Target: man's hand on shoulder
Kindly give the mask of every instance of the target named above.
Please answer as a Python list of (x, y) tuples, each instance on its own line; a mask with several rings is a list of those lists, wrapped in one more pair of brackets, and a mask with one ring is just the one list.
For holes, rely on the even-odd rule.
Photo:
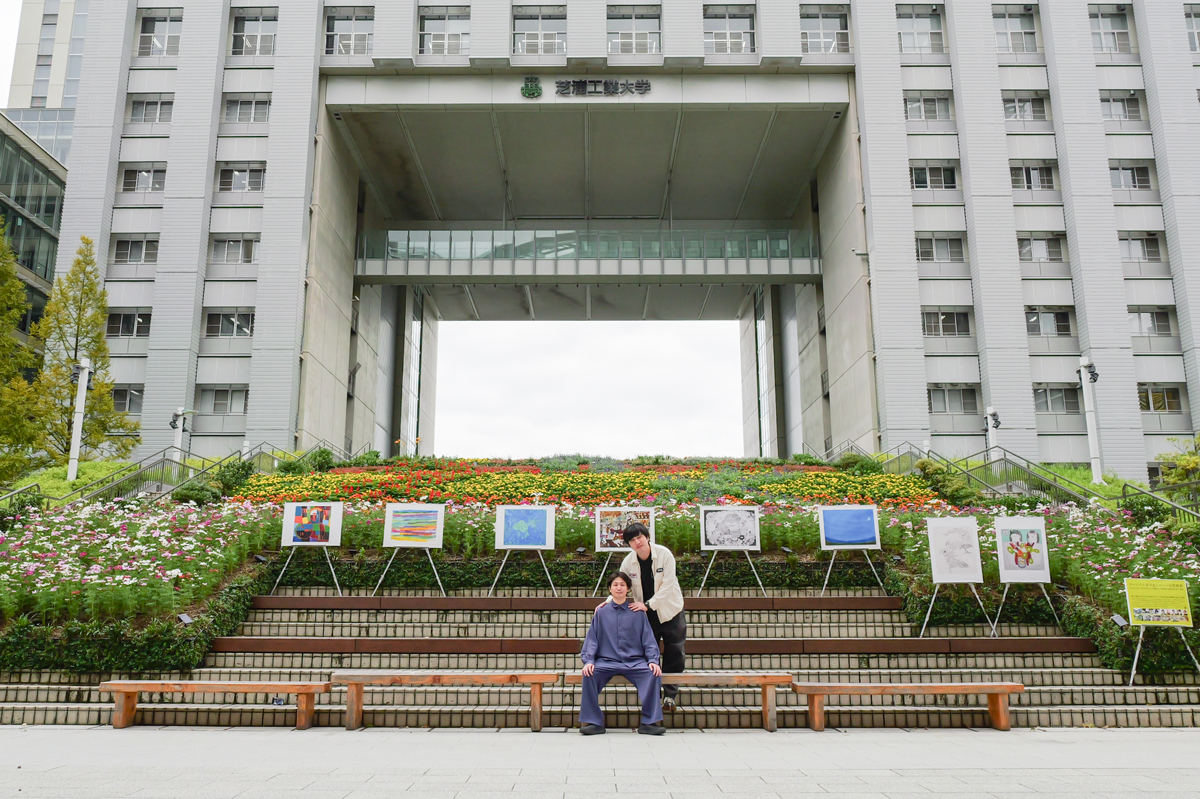
[(629, 610), (634, 611), (646, 612), (648, 609), (644, 603), (635, 601), (630, 603)]
[[(582, 675), (585, 677), (591, 676), (594, 671), (594, 664), (588, 663), (583, 666), (582, 671)], [(659, 673), (661, 673), (661, 669), (659, 669)]]
[(662, 676), (662, 671), (661, 666), (657, 663), (651, 662), (649, 665), (650, 670), (654, 676)]
[(600, 603), (596, 608), (595, 607), (594, 614), (599, 612), (607, 603), (607, 602), (608, 601)]

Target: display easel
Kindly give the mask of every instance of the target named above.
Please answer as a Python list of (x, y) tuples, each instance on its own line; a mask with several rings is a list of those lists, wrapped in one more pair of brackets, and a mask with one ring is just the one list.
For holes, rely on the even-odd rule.
[[(834, 563), (836, 559), (839, 549), (833, 549), (830, 562), (823, 584), (822, 590), (820, 596), (824, 596)], [(870, 550), (863, 549), (864, 556), (875, 577), (881, 588), (883, 587), (883, 583), (868, 554)]]
[[(1158, 625), (1140, 625), (1139, 634), (1131, 669), (1130, 679), (1128, 685), (1131, 688), (1134, 684), (1134, 680), (1136, 673), (1136, 669), (1142, 647), (1144, 635), (1147, 626), (1160, 626)], [(1188, 643), (1182, 627), (1175, 626), (1185, 647), (1192, 659), (1198, 671), (1200, 671), (1200, 662)]]
[[(1006, 583), (1004, 591), (995, 618), (991, 623), (991, 637), (997, 637), (997, 628), (1001, 612), (1005, 603), (1009, 589), (1012, 583)], [(1061, 623), (1050, 597), (1043, 583), (1038, 583), (1041, 590), (1052, 612), (1054, 618), (1057, 625), (1061, 626)]]
[[(925, 619), (918, 637), (921, 638), (926, 630), (941, 583), (935, 583), (935, 588)], [(970, 587), (977, 600), (987, 622), (992, 625), (992, 622), (988, 615), (977, 590), (974, 583), (967, 583)]]
[(592, 596), (595, 597), (598, 593), (599, 588), (607, 571), (612, 558), (613, 553), (609, 552), (604, 565), (599, 574)]
[[(385, 577), (400, 549), (400, 547), (394, 548), (393, 554), (386, 565), (371, 595), (373, 597), (376, 595)], [(447, 596), (431, 553), (429, 547), (422, 547), (426, 553), (443, 597)]]
[[(512, 550), (505, 550), (505, 555), (491, 587), (487, 597), (491, 597), (510, 555)], [(542, 565), (553, 593), (554, 597), (558, 597), (557, 591), (554, 585), (540, 548), (537, 552)]]
[[(713, 554), (695, 597), (699, 597), (704, 588), (713, 564), (717, 555), (720, 550), (713, 550)], [(741, 550), (745, 555), (755, 576), (763, 596), (768, 596), (760, 577), (747, 550)]]
[[(328, 547), (320, 546), (323, 551), (337, 590), (339, 597), (343, 596), (331, 559), (328, 553)], [(269, 595), (273, 595), (289, 565), (298, 547), (290, 547), (291, 550), (282, 570), (277, 578)]]

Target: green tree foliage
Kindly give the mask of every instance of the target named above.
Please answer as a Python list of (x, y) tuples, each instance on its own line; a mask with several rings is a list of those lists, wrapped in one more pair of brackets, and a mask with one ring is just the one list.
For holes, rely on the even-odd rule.
[(0, 216), (0, 482), (9, 483), (39, 464), (35, 455), (38, 435), (31, 387), (25, 378), (25, 371), (36, 365), (36, 351), (12, 334), (29, 307), (27, 290), (17, 271), (17, 260), (6, 234), (4, 219)]
[(83, 357), (89, 358), (94, 372), (93, 387), (87, 396), (80, 455), (82, 460), (127, 456), (137, 444), (138, 423), (129, 419), (127, 413), (115, 411), (112, 396), (113, 383), (109, 375), (109, 354), (105, 338), (107, 315), (107, 298), (95, 262), (93, 241), (81, 236), (81, 244), (69, 273), (57, 278), (42, 319), (34, 328), (34, 334), (46, 343), (44, 365), (33, 386), (41, 429), (40, 446), (54, 464), (64, 463), (69, 459), (76, 387), (71, 381), (73, 367)]

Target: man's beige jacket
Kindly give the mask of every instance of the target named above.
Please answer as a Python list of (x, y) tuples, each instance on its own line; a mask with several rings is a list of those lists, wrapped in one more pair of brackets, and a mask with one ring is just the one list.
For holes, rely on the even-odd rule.
[[(683, 611), (684, 605), (683, 597), (676, 575), (675, 559), (671, 551), (664, 546), (652, 543), (651, 566), (654, 570), (655, 595), (646, 603), (648, 607), (656, 612), (660, 622), (667, 622)], [(643, 564), (632, 549), (621, 563), (621, 570), (630, 576), (633, 583), (631, 595), (635, 601), (644, 602), (640, 572)]]

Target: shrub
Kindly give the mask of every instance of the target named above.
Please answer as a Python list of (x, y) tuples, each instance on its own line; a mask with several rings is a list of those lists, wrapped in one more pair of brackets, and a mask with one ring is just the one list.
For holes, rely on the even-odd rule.
[(282, 460), (279, 462), (275, 473), (279, 475), (294, 476), (301, 476), (310, 473), (312, 469), (311, 465), (306, 458), (295, 458), (288, 460)]
[(172, 492), (172, 498), (178, 503), (193, 503), (199, 506), (219, 502), (222, 497), (220, 490), (204, 482), (194, 480), (184, 484)]
[(224, 495), (230, 495), (234, 493), (244, 485), (246, 481), (255, 470), (252, 462), (238, 458), (230, 461), (217, 470), (214, 477), (214, 481)]
[(306, 458), (308, 460), (313, 471), (324, 472), (329, 471), (335, 465), (335, 460), (331, 451), (322, 447), (310, 453)]
[(845, 452), (834, 465), (840, 470), (856, 476), (863, 476), (883, 473), (883, 468), (880, 462), (872, 458), (853, 452)]
[(1156, 523), (1161, 523), (1166, 521), (1169, 515), (1169, 506), (1152, 497), (1141, 494), (1126, 496), (1119, 504), (1120, 508), (1127, 511), (1131, 514), (1133, 523), (1140, 528), (1148, 527)]
[(791, 461), (802, 465), (823, 466), (827, 465), (825, 461), (807, 453), (798, 453), (791, 456)]
[(964, 476), (950, 472), (945, 466), (931, 459), (921, 459), (915, 465), (936, 492), (945, 500), (956, 506), (975, 505), (980, 503), (982, 495), (979, 491), (971, 487)]

